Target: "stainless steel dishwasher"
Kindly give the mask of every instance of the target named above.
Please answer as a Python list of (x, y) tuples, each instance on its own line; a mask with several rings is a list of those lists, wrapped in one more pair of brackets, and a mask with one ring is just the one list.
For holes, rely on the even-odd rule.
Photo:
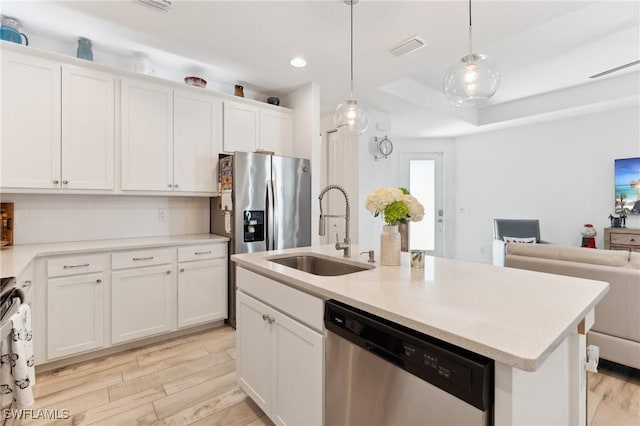
[(325, 401), (325, 425), (371, 425), (491, 425), (493, 420), (494, 364), (492, 360), (336, 301), (330, 300), (325, 305), (325, 323), (327, 334)]

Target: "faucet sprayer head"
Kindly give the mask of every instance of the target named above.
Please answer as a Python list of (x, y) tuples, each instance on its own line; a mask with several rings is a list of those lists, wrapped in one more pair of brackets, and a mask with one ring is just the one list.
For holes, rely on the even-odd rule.
[(319, 230), (318, 232), (319, 236), (325, 236), (326, 234), (326, 218), (321, 213), (319, 221)]

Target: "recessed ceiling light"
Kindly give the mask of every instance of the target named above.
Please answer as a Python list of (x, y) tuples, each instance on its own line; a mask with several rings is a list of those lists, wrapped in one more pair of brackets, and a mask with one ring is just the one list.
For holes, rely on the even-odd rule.
[(305, 67), (307, 63), (305, 59), (301, 57), (296, 57), (290, 60), (290, 64), (294, 67), (301, 68), (301, 67)]

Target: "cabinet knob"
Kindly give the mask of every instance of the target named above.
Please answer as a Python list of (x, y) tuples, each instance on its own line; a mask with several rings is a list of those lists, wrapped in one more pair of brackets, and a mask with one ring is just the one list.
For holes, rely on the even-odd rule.
[(55, 179), (53, 180), (53, 184), (57, 184), (55, 185), (59, 184), (59, 180)]
[(630, 241), (632, 242), (635, 242), (635, 239), (633, 238), (632, 237)]
[(269, 319), (269, 315), (265, 314), (263, 314), (262, 317), (263, 320), (266, 321)]
[(184, 268), (180, 268), (180, 270), (179, 270), (181, 273), (185, 271)]
[(267, 320), (269, 324), (273, 324), (275, 322), (275, 318), (271, 316), (270, 317), (269, 315)]
[(177, 188), (180, 186), (178, 184), (173, 184), (175, 185), (172, 187)]
[(96, 283), (101, 284), (102, 283), (102, 279), (98, 279), (97, 278)]
[(65, 185), (69, 184), (68, 183), (68, 180), (64, 180), (61, 182)]
[(171, 270), (167, 270), (166, 272), (167, 276), (169, 274), (171, 274)]
[(25, 280), (22, 285), (23, 290), (24, 289), (28, 288), (32, 285), (32, 281), (30, 280)]
[(173, 186), (173, 185), (169, 183), (168, 186), (170, 188), (174, 187)]

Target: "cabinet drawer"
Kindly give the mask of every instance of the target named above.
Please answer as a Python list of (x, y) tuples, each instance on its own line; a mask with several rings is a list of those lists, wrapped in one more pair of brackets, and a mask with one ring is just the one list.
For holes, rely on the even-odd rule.
[(95, 255), (75, 256), (71, 256), (49, 259), (47, 262), (47, 273), (48, 277), (66, 276), (70, 275), (83, 274), (103, 271), (105, 268), (104, 259), (104, 255), (100, 254), (93, 254)]
[(324, 304), (322, 299), (303, 292), (287, 285), (252, 272), (238, 266), (236, 283), (239, 289), (268, 304), (288, 315), (308, 325), (317, 330), (322, 331), (324, 328), (323, 318), (324, 314)]
[(227, 254), (227, 243), (217, 243), (219, 244), (195, 245), (184, 246), (178, 248), (178, 260), (179, 262), (217, 258), (224, 258)]
[(175, 249), (168, 248), (166, 249), (160, 249), (140, 250), (120, 252), (112, 254), (111, 265), (112, 269), (120, 269), (145, 266), (168, 264), (172, 262), (173, 254)]
[(630, 234), (611, 234), (611, 238), (610, 240), (612, 245), (625, 245), (636, 246), (640, 247), (640, 235)]

